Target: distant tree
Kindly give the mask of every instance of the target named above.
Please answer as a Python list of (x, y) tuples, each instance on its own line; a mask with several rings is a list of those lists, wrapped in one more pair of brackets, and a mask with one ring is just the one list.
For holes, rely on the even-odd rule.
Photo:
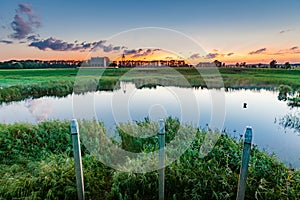
[(215, 67), (221, 67), (222, 66), (222, 62), (221, 62), (217, 60), (216, 59), (213, 63), (217, 66)]
[(241, 66), (240, 65), (237, 61), (236, 66), (237, 67)]
[(117, 63), (113, 62), (109, 64), (109, 67), (116, 67), (117, 65)]
[(241, 67), (246, 67), (246, 62), (243, 62), (241, 63), (240, 64)]
[(284, 64), (284, 68), (287, 69), (291, 69), (291, 66), (289, 62), (287, 62)]
[(22, 69), (23, 67), (23, 65), (21, 63), (17, 62), (12, 65), (14, 69)]
[(276, 60), (272, 60), (270, 63), (270, 68), (276, 68), (277, 66), (277, 61)]

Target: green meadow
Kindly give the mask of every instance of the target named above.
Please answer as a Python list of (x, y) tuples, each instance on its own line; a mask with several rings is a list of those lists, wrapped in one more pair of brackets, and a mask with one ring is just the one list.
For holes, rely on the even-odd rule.
[(221, 81), (222, 83), (215, 86), (216, 87), (238, 88), (276, 88), (282, 84), (288, 85), (296, 91), (300, 86), (300, 69), (287, 70), (281, 69), (255, 69), (233, 68), (221, 68), (217, 71), (209, 69), (202, 68), (198, 70), (194, 68), (133, 68), (105, 69), (88, 68), (84, 69), (52, 69), (0, 70), (0, 97), (0, 102), (6, 102), (24, 99), (30, 97), (39, 97), (47, 95), (54, 96), (64, 96), (72, 93), (75, 81), (77, 80), (77, 84), (88, 90), (90, 84), (95, 84), (97, 90), (113, 90), (118, 87), (119, 80), (126, 81), (130, 81), (136, 84), (137, 87), (149, 87), (159, 85), (189, 87), (214, 87), (214, 81)]
[[(294, 87), (300, 87), (300, 69), (289, 70), (279, 69), (256, 69), (234, 68), (220, 68), (219, 71), (224, 81), (225, 86), (245, 86), (249, 85), (258, 86), (265, 86), (276, 87), (283, 83)], [(74, 68), (70, 69), (37, 69), (15, 70), (0, 70), (0, 87), (7, 87), (19, 85), (31, 85), (39, 83), (46, 83), (52, 81), (74, 81), (79, 70)], [(152, 68), (134, 68), (134, 71), (130, 68), (109, 69), (95, 69), (84, 69), (85, 76), (100, 78), (96, 75), (101, 74), (103, 79), (118, 79), (122, 76), (126, 76), (127, 80), (141, 78), (145, 76), (148, 78), (156, 78), (162, 76), (167, 76), (170, 80), (175, 77), (175, 73), (170, 74), (170, 68), (158, 68), (160, 69)], [(209, 70), (211, 69), (201, 69), (201, 74), (196, 68), (173, 68), (179, 73), (177, 74), (182, 75), (194, 86), (203, 86), (203, 77), (216, 76), (216, 73)]]

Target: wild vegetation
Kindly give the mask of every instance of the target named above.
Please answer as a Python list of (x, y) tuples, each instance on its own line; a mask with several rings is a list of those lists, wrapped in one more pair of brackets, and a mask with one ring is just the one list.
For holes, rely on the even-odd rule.
[[(69, 132), (69, 122), (49, 121), (36, 124), (19, 123), (11, 124), (0, 124), (0, 199), (76, 199), (76, 185), (72, 153), (71, 138)], [(195, 129), (196, 135), (190, 147), (181, 157), (166, 168), (166, 199), (235, 199), (242, 153), (242, 142), (237, 139), (231, 138), (225, 134), (221, 135), (213, 150), (205, 157), (199, 156), (199, 149), (208, 131)], [(120, 172), (106, 166), (99, 161), (83, 146), (82, 148), (84, 177), (86, 194), (87, 199), (158, 199), (158, 175), (156, 171), (140, 174)], [(300, 195), (300, 171), (287, 168), (275, 157), (262, 152), (253, 145), (252, 149), (247, 184), (246, 199), (298, 199)], [(126, 130), (131, 130), (123, 127), (118, 127), (117, 132), (121, 139), (113, 143), (121, 148), (137, 152), (150, 152), (157, 148), (157, 135), (142, 140), (138, 138), (131, 137)], [(166, 123), (166, 142), (172, 141), (178, 130), (182, 125), (175, 119), (167, 118)], [(136, 123), (140, 127), (147, 127), (154, 122), (146, 121)], [(98, 125), (103, 127), (103, 123)], [(126, 127), (130, 125), (122, 124)], [(134, 165), (138, 163), (130, 163)]]
[(300, 107), (300, 88), (296, 91), (294, 91), (293, 95), (294, 93), (293, 97), (288, 98), (289, 102), (288, 103), (289, 106), (294, 107)]
[(288, 105), (292, 107), (300, 107), (300, 88), (299, 88), (296, 90), (295, 90), (291, 87), (288, 85), (280, 85), (278, 88), (279, 92), (278, 96), (278, 100), (283, 101), (288, 101)]

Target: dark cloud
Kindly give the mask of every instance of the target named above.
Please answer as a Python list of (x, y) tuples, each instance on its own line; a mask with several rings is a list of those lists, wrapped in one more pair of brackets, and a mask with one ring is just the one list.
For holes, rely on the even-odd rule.
[(107, 40), (102, 40), (95, 42), (91, 43), (92, 49), (89, 51), (94, 51), (101, 50), (101, 49), (105, 52), (110, 52), (111, 49), (109, 48), (111, 48), (109, 44), (108, 46), (105, 45), (106, 41)]
[(83, 49), (87, 49), (91, 48), (92, 44), (90, 43), (86, 43), (82, 44), (82, 46)]
[[(146, 57), (146, 56), (154, 54), (154, 52), (162, 50), (160, 49), (141, 49), (135, 50), (137, 49), (130, 49), (132, 50), (125, 49), (123, 52), (124, 55), (128, 55), (132, 57), (133, 58), (142, 57)], [(122, 48), (124, 48), (123, 46)]]
[(74, 51), (78, 51), (78, 50), (82, 52), (83, 51), (88, 50), (86, 49), (91, 49), (92, 47), (92, 43), (89, 43), (83, 42), (80, 44), (76, 43), (79, 41), (74, 41), (76, 42), (70, 44), (73, 44), (74, 47), (72, 49), (68, 49)]
[(289, 49), (289, 50), (293, 51), (299, 49), (299, 47), (297, 46), (295, 46)]
[(153, 54), (153, 50), (149, 49), (148, 49), (145, 51), (144, 51), (141, 49), (139, 49), (138, 53), (134, 55), (133, 54), (133, 58), (140, 57), (145, 57), (149, 55)]
[(113, 51), (117, 51), (121, 50), (122, 47), (120, 46), (115, 46), (117, 47), (113, 47)]
[(73, 49), (74, 48), (74, 44), (72, 43), (68, 43), (61, 40), (59, 40), (55, 39), (51, 37), (47, 39), (35, 42), (32, 42), (29, 46), (35, 47), (41, 50), (43, 50), (50, 49), (56, 51), (69, 51)]
[(291, 29), (285, 29), (287, 30), (283, 30), (278, 33), (283, 34), (291, 31)]
[(41, 23), (40, 22), (40, 18), (36, 15), (35, 15), (34, 11), (29, 7), (32, 5), (26, 4), (19, 4), (18, 7), (19, 8), (15, 11), (19, 14), (23, 14), (26, 18), (27, 16), (30, 25), (37, 28), (40, 27)]
[(36, 28), (39, 28), (41, 25), (40, 18), (38, 16), (30, 15), (29, 18), (30, 25)]
[(208, 59), (213, 59), (217, 57), (218, 55), (219, 57), (219, 53), (210, 53), (206, 55), (205, 58)]
[(12, 44), (13, 42), (14, 41), (4, 40), (0, 40), (0, 43), (7, 44)]
[(23, 39), (29, 34), (32, 32), (32, 27), (26, 22), (24, 20), (21, 16), (17, 15), (15, 15), (14, 20), (11, 24), (12, 29), (16, 32), (10, 36), (13, 38), (16, 39)]
[(197, 59), (201, 58), (200, 54), (198, 53), (196, 53), (192, 55), (191, 54), (190, 59)]
[(247, 54), (251, 55), (260, 54), (266, 51), (268, 49), (264, 48), (260, 48), (262, 49), (259, 49), (255, 51), (250, 52)]
[(119, 51), (124, 48), (127, 48), (123, 46), (113, 46), (112, 44), (106, 45), (104, 44), (108, 41), (104, 40), (99, 40), (101, 41), (91, 43), (91, 47), (92, 47), (91, 51), (96, 51), (100, 49), (101, 49), (105, 52), (108, 53), (114, 51)]
[(105, 52), (109, 52), (113, 51), (113, 46), (111, 44), (107, 46), (104, 45), (103, 48), (104, 53)]
[(39, 48), (38, 49), (42, 50), (51, 49), (49, 50), (60, 51), (86, 51), (84, 50), (95, 51), (101, 49), (105, 52), (119, 51), (121, 49), (125, 47), (117, 46), (116, 47), (111, 44), (107, 45), (105, 45), (106, 41), (105, 40), (101, 40), (97, 42), (87, 43), (88, 42), (76, 43), (78, 42), (71, 43), (51, 37), (47, 39), (43, 40), (39, 40), (36, 36), (30, 36), (26, 39), (31, 39), (32, 42), (28, 46)]
[(282, 49), (276, 52), (270, 52), (269, 55), (278, 55), (293, 54), (299, 54), (300, 52), (299, 47), (297, 46), (293, 46), (295, 47), (292, 47), (288, 49)]
[(29, 14), (33, 14), (33, 10), (31, 9), (29, 4), (21, 4), (17, 5), (19, 6), (17, 10), (17, 12), (25, 13)]
[(93, 42), (92, 44), (94, 47), (95, 48), (103, 48), (104, 43), (106, 43), (106, 41), (105, 40), (101, 40), (97, 42)]
[(35, 41), (34, 42), (41, 40), (39, 38), (39, 35), (30, 35), (32, 36), (28, 36), (27, 39), (27, 40), (31, 41)]
[(10, 35), (11, 38), (18, 39), (23, 39), (27, 37), (30, 33), (32, 33), (34, 28), (39, 28), (41, 24), (40, 21), (39, 17), (35, 15), (33, 11), (29, 6), (28, 4), (19, 4), (17, 11), (16, 9), (17, 14), (14, 17), (14, 19), (12, 23), (11, 21), (11, 26), (14, 32), (14, 33)]
[(134, 49), (128, 50), (127, 49), (123, 51), (123, 54), (127, 55), (136, 54), (138, 53), (138, 51)]
[(227, 53), (218, 53), (215, 51), (219, 51), (218, 50), (214, 50), (216, 53), (210, 53), (205, 56), (206, 59), (215, 59), (217, 57), (222, 57), (229, 56), (227, 57), (234, 55), (234, 53), (233, 52)]

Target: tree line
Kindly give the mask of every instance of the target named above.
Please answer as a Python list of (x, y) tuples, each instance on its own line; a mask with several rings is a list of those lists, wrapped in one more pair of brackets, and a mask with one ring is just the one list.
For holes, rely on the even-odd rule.
[[(83, 61), (66, 60), (52, 60), (48, 61), (34, 60), (12, 60), (8, 61), (0, 62), (0, 69), (33, 69), (54, 68), (74, 68), (79, 67), (82, 65)], [(261, 64), (263, 63), (255, 64), (248, 64), (245, 62), (237, 63), (233, 66), (238, 67), (259, 68), (276, 68), (291, 69), (292, 65), (288, 62), (287, 62), (283, 64), (278, 64), (276, 60), (272, 60), (269, 64)], [(229, 67), (225, 63), (215, 60), (213, 63), (218, 67)], [(112, 67), (113, 65), (114, 64), (109, 65)]]
[(33, 69), (52, 68), (75, 68), (81, 65), (82, 62), (80, 61), (72, 61), (54, 60), (50, 61), (30, 60), (18, 60), (20, 61), (14, 60), (9, 60), (11, 61), (0, 62), (0, 69)]
[[(269, 64), (261, 64), (263, 63), (255, 64), (248, 64), (245, 62), (237, 63), (236, 62), (235, 67), (240, 67), (257, 68), (274, 68), (291, 69), (292, 67), (292, 65), (288, 62), (283, 63), (285, 64), (278, 64), (276, 60), (271, 60)], [(216, 66), (217, 67), (226, 67), (226, 64), (219, 61), (220, 60), (216, 60), (213, 62)]]

